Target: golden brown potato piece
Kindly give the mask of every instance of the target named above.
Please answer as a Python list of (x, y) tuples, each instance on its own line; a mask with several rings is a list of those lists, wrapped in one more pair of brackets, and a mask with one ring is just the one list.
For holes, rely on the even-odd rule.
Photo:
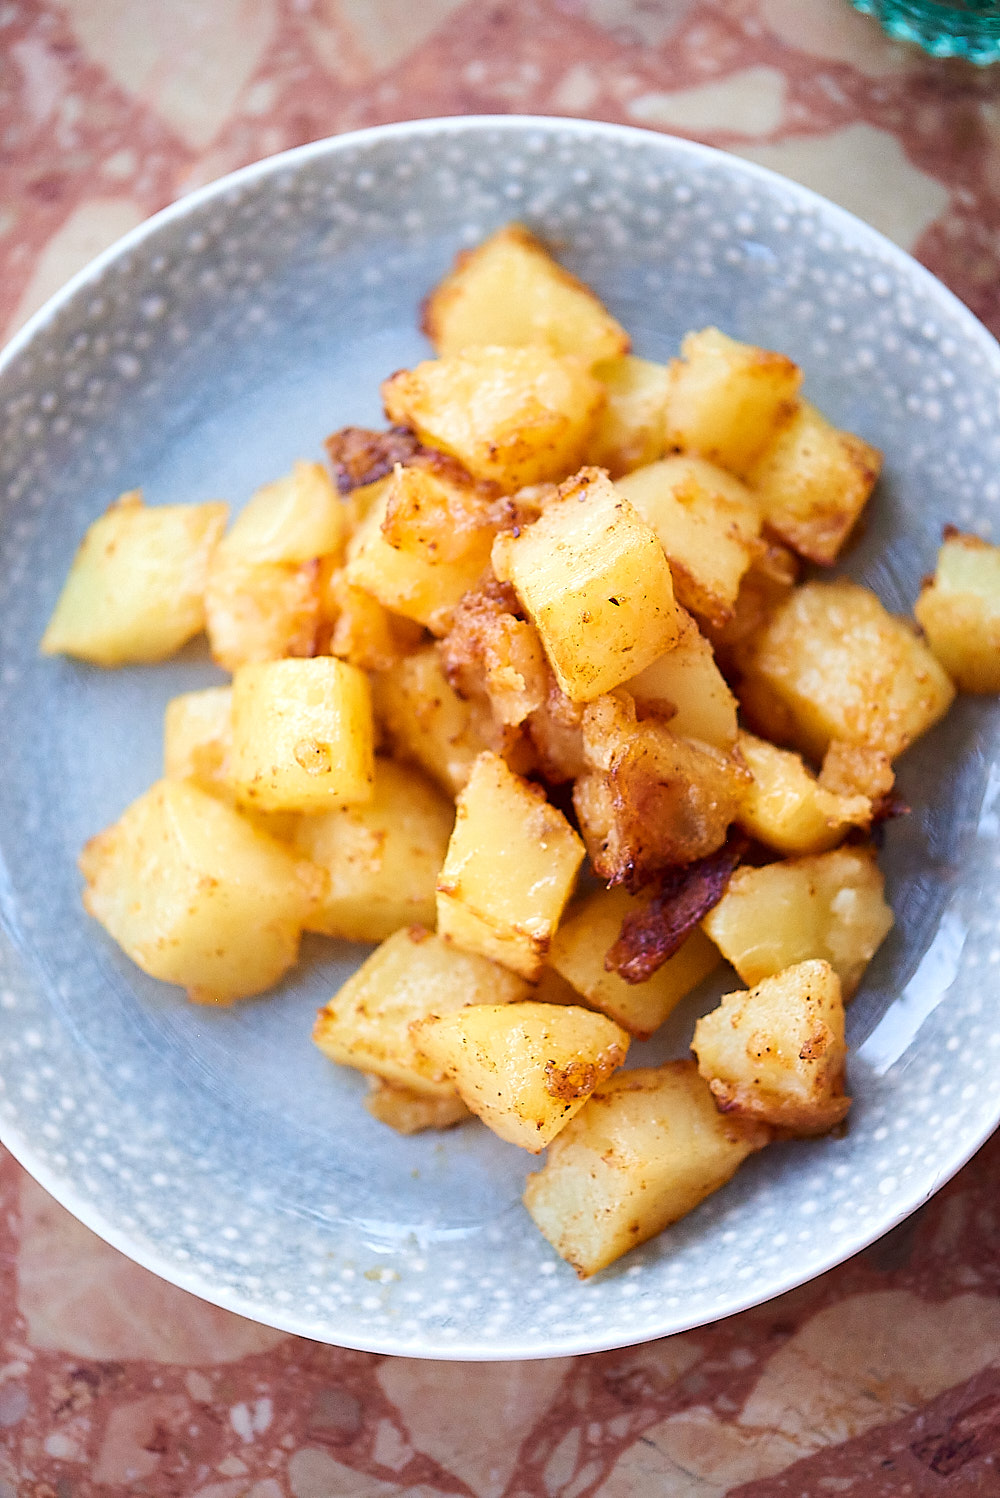
[(661, 459), (666, 451), (666, 408), (671, 379), (669, 367), (628, 355), (597, 364), (592, 372), (604, 388), (606, 399), (589, 442), (586, 454), (586, 463), (607, 470), (613, 479)]
[(67, 654), (107, 667), (167, 659), (206, 624), (204, 596), (210, 559), (225, 525), (228, 507), (223, 503), (145, 507), (139, 489), (122, 495), (88, 530), (80, 546), (39, 647), (43, 655)]
[(726, 1183), (746, 1157), (770, 1142), (769, 1126), (719, 1112), (693, 1061), (673, 1061), (659, 1067), (619, 1072), (594, 1092), (586, 1106), (551, 1145), (545, 1167), (528, 1178), (523, 1203), (546, 1238), (583, 1278), (589, 1277), (694, 1209), (703, 1199)]
[(451, 627), (440, 648), (441, 660), (449, 680), (465, 699), (479, 692), (489, 700), (494, 716), (503, 724), (514, 728), (545, 703), (551, 677), (542, 645), (534, 626), (519, 616), (519, 605), (512, 589), (494, 581), (467, 593), (452, 615)]
[(293, 845), (327, 873), (325, 893), (310, 917), (306, 928), (326, 935), (356, 942), (380, 942), (400, 927), (417, 924), (432, 927), (436, 917), (436, 881), (444, 859), (454, 819), (454, 805), (418, 771), (381, 757), (375, 760), (374, 795), (369, 802), (298, 817), (293, 834)]
[(500, 229), (474, 249), (459, 254), (452, 270), (424, 302), (422, 329), (442, 356), (452, 355), (474, 345), (545, 346), (557, 354), (573, 355), (588, 364), (628, 352), (629, 336), (588, 287), (560, 266), (525, 226), (515, 223)]
[(584, 709), (582, 704), (572, 702), (561, 690), (550, 670), (547, 692), (544, 701), (527, 719), (527, 732), (537, 763), (537, 771), (549, 785), (563, 784), (585, 773), (587, 767), (583, 750), (582, 718)]
[(572, 701), (590, 701), (634, 675), (677, 641), (682, 619), (674, 597), (670, 571), (654, 532), (600, 470), (584, 469), (561, 487), (559, 497), (547, 505), (537, 521), (515, 533), (500, 533), (493, 547), (493, 568), (500, 581), (511, 583), (540, 637), (559, 686)]
[(455, 825), (438, 882), (438, 931), (449, 942), (502, 963), (532, 981), (539, 976), (555, 929), (572, 891), (585, 847), (560, 811), (548, 803), (541, 788), (516, 775), (498, 755), (487, 752), (477, 757), (468, 781), (458, 799)]
[(754, 778), (745, 791), (736, 820), (742, 828), (763, 843), (783, 854), (817, 854), (837, 846), (851, 828), (868, 829), (873, 817), (873, 803), (866, 795), (839, 795), (820, 782), (797, 755), (747, 733), (739, 733), (739, 752)]
[(239, 668), (233, 681), (231, 775), (235, 795), (242, 804), (266, 811), (323, 811), (372, 799), (374, 780), (374, 732), (368, 679), (354, 667), (332, 657), (251, 663)]
[(689, 615), (683, 615), (680, 636), (675, 645), (637, 675), (624, 683), (624, 690), (635, 700), (638, 711), (650, 710), (668, 724), (675, 735), (702, 741), (724, 751), (732, 750), (737, 740), (737, 702), (717, 666), (712, 648)]
[(893, 925), (893, 915), (883, 896), (884, 882), (872, 848), (844, 847), (819, 855), (793, 858), (761, 867), (741, 867), (733, 874), (726, 892), (701, 925), (746, 983), (752, 985), (801, 962), (814, 959), (828, 960), (840, 979), (845, 999), (855, 992), (866, 966)]
[(756, 493), (767, 527), (802, 556), (821, 564), (832, 564), (852, 530), (878, 478), (882, 459), (881, 453), (857, 435), (835, 428), (809, 402), (801, 401), (794, 415), (770, 440), (747, 475), (747, 482)]
[(670, 865), (690, 863), (720, 848), (735, 817), (748, 775), (741, 763), (708, 745), (675, 737), (666, 725), (653, 716), (637, 722), (632, 700), (619, 691), (587, 706), (583, 720), (585, 753), (590, 769), (574, 783), (574, 805), (594, 871), (604, 880), (636, 890), (659, 870)]
[(933, 579), (923, 587), (913, 611), (927, 638), (930, 649), (962, 691), (981, 693), (1000, 692), (1000, 547), (950, 528), (945, 534)]
[(261, 992), (273, 985), (296, 960), (301, 930), (322, 888), (322, 874), (314, 866), (256, 828), (234, 810), (189, 782), (161, 779), (126, 810), (118, 822), (87, 842), (79, 862), (86, 881), (83, 903), (137, 965), (152, 976), (185, 987), (194, 1002), (218, 1005)]
[(371, 1116), (391, 1127), (400, 1134), (411, 1135), (429, 1129), (445, 1129), (465, 1121), (473, 1116), (458, 1097), (432, 1097), (372, 1075), (369, 1080), (369, 1091), (364, 1100), (364, 1106)]
[(681, 344), (682, 359), (672, 361), (667, 428), (668, 442), (684, 451), (695, 453), (743, 478), (767, 443), (796, 410), (802, 371), (785, 355), (736, 341), (712, 327), (686, 335)]
[(389, 419), (413, 429), (422, 441), (457, 458), (475, 478), (498, 482), (508, 494), (524, 485), (560, 479), (577, 467), (604, 398), (602, 388), (577, 361), (553, 354), (543, 347), (507, 348), (486, 345), (396, 373), (381, 386)]
[(724, 995), (719, 1007), (697, 1021), (692, 1044), (700, 1074), (708, 1083), (719, 1111), (764, 1122), (795, 1136), (826, 1133), (844, 1119), (852, 1101), (844, 1092), (845, 1062), (844, 1011), (839, 980), (827, 961), (814, 960), (800, 963), (758, 983), (752, 990)]
[(679, 602), (712, 625), (721, 628), (733, 615), (742, 579), (763, 547), (758, 539), (762, 520), (752, 494), (737, 478), (716, 465), (696, 456), (676, 455), (632, 472), (618, 481), (617, 486), (656, 533), (669, 562)]
[(678, 950), (645, 982), (632, 984), (605, 966), (606, 956), (618, 937), (625, 915), (642, 904), (621, 888), (596, 891), (571, 908), (555, 933), (549, 956), (550, 966), (568, 980), (589, 1005), (601, 1011), (639, 1039), (646, 1039), (662, 1024), (680, 1000), (719, 964), (719, 952), (697, 927)]
[(445, 1072), (467, 1107), (503, 1139), (538, 1154), (584, 1105), (590, 1095), (626, 1058), (630, 1037), (607, 1017), (577, 1006), (552, 1005), (529, 1001), (500, 1006), (481, 1004), (417, 1023), (412, 1029), (418, 1049)]
[(314, 1043), (332, 1060), (381, 1077), (394, 1084), (432, 1098), (455, 1099), (456, 1092), (443, 1067), (430, 1061), (416, 1046), (412, 1026), (431, 1016), (449, 1014), (471, 1004), (496, 1006), (524, 999), (529, 985), (511, 972), (477, 955), (455, 949), (423, 927), (403, 928), (384, 941), (349, 979), (318, 1014), (313, 1034)]
[(888, 613), (873, 592), (845, 578), (830, 582), (809, 582), (794, 590), (740, 653), (744, 673), (737, 692), (753, 727), (769, 739), (790, 743), (819, 762), (833, 739), (882, 751), (893, 760), (943, 716), (955, 695), (950, 678), (906, 621)]
[(882, 751), (833, 739), (824, 757), (819, 777), (819, 785), (836, 795), (848, 798), (858, 795), (864, 796), (875, 805), (889, 795), (893, 788), (895, 776), (889, 757)]
[(402, 660), (394, 670), (376, 675), (373, 681), (373, 702), (376, 716), (387, 734), (396, 756), (419, 763), (452, 797), (458, 794), (467, 781), (477, 755), (496, 746), (492, 729), (475, 703), (461, 699), (447, 679), (436, 646), (428, 645)]
[(404, 656), (417, 649), (425, 637), (422, 627), (412, 620), (393, 613), (368, 592), (349, 583), (343, 567), (326, 571), (320, 586), (321, 627), (317, 640), (317, 654), (329, 653), (365, 671), (382, 672), (392, 670)]

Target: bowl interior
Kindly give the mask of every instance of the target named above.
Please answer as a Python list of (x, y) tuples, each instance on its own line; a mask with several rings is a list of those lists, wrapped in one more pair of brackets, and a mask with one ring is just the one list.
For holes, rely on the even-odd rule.
[[(514, 216), (529, 222), (630, 328), (638, 354), (666, 360), (687, 330), (708, 324), (789, 354), (805, 367), (807, 393), (831, 418), (884, 448), (887, 462), (866, 532), (844, 565), (895, 609), (908, 612), (947, 521), (987, 533), (1000, 512), (999, 355), (991, 338), (937, 282), (871, 230), (805, 191), (731, 157), (642, 132), (565, 121), (450, 121), (374, 130), (289, 153), (192, 197), (133, 234), (43, 312), (9, 350), (0, 373), (0, 716), (6, 745), (0, 791), (0, 1126), (7, 1144), (60, 1200), (130, 1255), (212, 1301), (322, 1340), (414, 1355), (505, 1358), (597, 1349), (682, 1329), (771, 1296), (839, 1261), (904, 1215), (954, 1171), (997, 1122), (996, 1090), (986, 1085), (1000, 1023), (979, 969), (997, 962), (998, 714), (992, 702), (966, 700), (902, 761), (899, 783), (915, 814), (888, 828), (883, 859), (897, 922), (850, 1011), (852, 1118), (846, 1138), (771, 1148), (687, 1220), (583, 1287), (542, 1241), (518, 1203), (530, 1159), (477, 1127), (406, 1139), (393, 1135), (361, 1109), (362, 1079), (330, 1065), (309, 1042), (312, 1015), (364, 953), (316, 938), (279, 991), (221, 1012), (202, 1010), (136, 970), (79, 907), (78, 849), (159, 774), (162, 709), (175, 693), (223, 680), (199, 644), (165, 666), (109, 672), (37, 657), (37, 643), (82, 531), (119, 491), (142, 485), (151, 504), (226, 498), (236, 507), (345, 423), (380, 425), (379, 380), (429, 352), (417, 328), (419, 302), (459, 250)], [(726, 986), (722, 979), (699, 989), (635, 1061), (685, 1053), (693, 1021)]]

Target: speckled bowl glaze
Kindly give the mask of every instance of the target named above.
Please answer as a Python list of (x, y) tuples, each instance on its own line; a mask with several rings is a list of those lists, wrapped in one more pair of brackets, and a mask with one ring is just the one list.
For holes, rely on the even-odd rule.
[[(151, 503), (227, 498), (237, 505), (341, 424), (379, 422), (378, 379), (427, 353), (416, 327), (418, 302), (459, 250), (514, 216), (533, 226), (631, 329), (639, 354), (665, 359), (686, 330), (709, 323), (791, 355), (805, 367), (807, 393), (835, 420), (881, 445), (888, 458), (868, 529), (846, 564), (894, 609), (909, 610), (947, 520), (989, 535), (1000, 513), (1000, 350), (973, 317), (923, 269), (869, 228), (805, 190), (735, 158), (667, 137), (596, 123), (508, 118), (433, 121), (383, 128), (312, 145), (242, 171), (164, 211), (78, 276), (13, 342), (0, 367), (0, 849), (0, 1127), (7, 1146), (63, 1204), (114, 1245), (174, 1283), (243, 1314), (330, 1343), (417, 1356), (502, 1359), (584, 1352), (687, 1329), (773, 1296), (843, 1260), (913, 1210), (961, 1165), (998, 1122), (1000, 1048), (1000, 771), (996, 706), (967, 699), (902, 761), (900, 784), (915, 813), (889, 829), (883, 858), (897, 921), (849, 1013), (853, 1109), (846, 1137), (771, 1147), (688, 1219), (585, 1285), (556, 1257), (519, 1206), (530, 1159), (478, 1127), (400, 1139), (362, 1110), (363, 1080), (328, 1063), (309, 1041), (313, 1013), (364, 954), (315, 939), (299, 969), (271, 996), (216, 1013), (138, 972), (80, 908), (77, 850), (158, 775), (162, 708), (173, 694), (220, 679), (201, 648), (163, 667), (109, 672), (37, 657), (37, 642), (82, 531), (119, 491), (142, 484)], [(684, 1053), (693, 1021), (726, 985), (703, 986), (635, 1061)]]

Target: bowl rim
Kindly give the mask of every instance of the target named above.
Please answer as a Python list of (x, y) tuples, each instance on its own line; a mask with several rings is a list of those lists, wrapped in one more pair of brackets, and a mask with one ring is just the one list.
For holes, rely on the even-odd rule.
[[(31, 315), (0, 351), (0, 380), (61, 311), (110, 267), (168, 225), (244, 186), (369, 143), (474, 132), (524, 133), (531, 130), (599, 137), (637, 146), (655, 143), (696, 162), (738, 164), (730, 169), (791, 194), (799, 203), (818, 210), (826, 220), (878, 245), (885, 260), (927, 286), (976, 339), (1000, 381), (1000, 343), (960, 298), (911, 255), (861, 218), (794, 180), (734, 153), (668, 133), (623, 124), (565, 116), (504, 114), (439, 116), (394, 122), (326, 137), (257, 160), (180, 197), (119, 238), (75, 274)], [(916, 1183), (900, 1207), (873, 1230), (861, 1229), (845, 1246), (842, 1240), (826, 1262), (803, 1273), (792, 1268), (764, 1294), (736, 1292), (710, 1315), (660, 1315), (638, 1336), (580, 1334), (509, 1340), (499, 1352), (469, 1340), (420, 1348), (388, 1335), (339, 1335), (330, 1345), (379, 1354), (447, 1361), (522, 1361), (588, 1354), (643, 1343), (713, 1323), (769, 1301), (837, 1267), (890, 1232), (940, 1190), (973, 1157), (1000, 1124), (1000, 1094), (990, 1124), (979, 1136), (963, 1139), (930, 1184)], [(1, 1143), (42, 1188), (91, 1231), (134, 1263), (203, 1301), (288, 1334), (317, 1340), (317, 1333), (293, 1313), (206, 1285), (200, 1277), (131, 1239), (129, 1232), (105, 1217), (99, 1203), (88, 1199), (34, 1152), (30, 1137), (4, 1122)]]

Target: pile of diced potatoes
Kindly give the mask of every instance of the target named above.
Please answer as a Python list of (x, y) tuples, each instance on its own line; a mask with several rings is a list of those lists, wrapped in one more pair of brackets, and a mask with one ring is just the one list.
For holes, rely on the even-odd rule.
[[(165, 659), (201, 630), (232, 684), (178, 696), (166, 708), (163, 777), (83, 850), (84, 905), (143, 970), (212, 1005), (264, 992), (294, 965), (303, 931), (377, 945), (318, 1016), (313, 1039), (329, 1058), (368, 1075), (370, 1113), (405, 1134), (477, 1117), (502, 1138), (548, 1160), (528, 1181), (524, 1202), (543, 1234), (584, 1277), (687, 1213), (771, 1140), (829, 1132), (846, 1118), (844, 1008), (892, 923), (870, 832), (895, 807), (893, 761), (945, 714), (956, 690), (1000, 690), (1000, 548), (950, 530), (911, 621), (891, 615), (867, 587), (816, 572), (837, 560), (874, 486), (881, 458), (864, 439), (834, 427), (800, 395), (801, 371), (789, 358), (707, 329), (690, 334), (668, 366), (633, 357), (624, 328), (521, 227), (512, 224), (460, 259), (424, 305), (424, 328), (438, 355), (382, 384), (389, 432), (344, 429), (328, 440), (334, 473), (312, 461), (258, 490), (228, 529), (224, 503), (145, 507), (138, 491), (124, 496), (88, 530), (41, 645), (106, 667)], [(744, 984), (696, 1023), (690, 1060), (623, 1070), (632, 1037), (645, 1038), (726, 958)], [(733, 849), (722, 883), (698, 906), (703, 870)], [(637, 932), (657, 950), (639, 973), (615, 954), (639, 950)]]

